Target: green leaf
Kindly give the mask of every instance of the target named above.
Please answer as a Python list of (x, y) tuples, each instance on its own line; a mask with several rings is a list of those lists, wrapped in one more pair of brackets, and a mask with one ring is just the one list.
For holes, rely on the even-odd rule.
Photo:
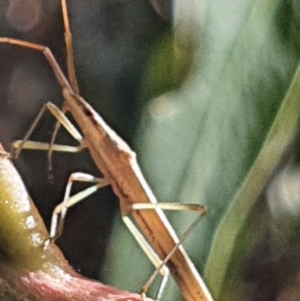
[(240, 284), (238, 280), (239, 275), (237, 271), (242, 259), (261, 237), (255, 233), (255, 227), (263, 229), (263, 225), (265, 221), (262, 212), (262, 205), (258, 202), (263, 191), (282, 158), (284, 153), (290, 145), (298, 131), (300, 111), (300, 65), (296, 72), (290, 88), (283, 102), (260, 153), (254, 163), (247, 177), (241, 187), (238, 191), (219, 226), (214, 239), (205, 271), (205, 278), (216, 300), (240, 300), (241, 296), (238, 295), (238, 288)]

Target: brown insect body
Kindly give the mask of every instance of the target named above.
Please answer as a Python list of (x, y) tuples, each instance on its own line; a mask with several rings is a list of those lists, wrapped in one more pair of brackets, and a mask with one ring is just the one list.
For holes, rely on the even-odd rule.
[[(97, 166), (102, 172), (111, 185), (113, 190), (120, 200), (120, 206), (122, 215), (127, 215), (130, 205), (137, 203), (158, 203), (150, 188), (146, 182), (137, 163), (135, 154), (129, 147), (105, 122), (82, 98), (73, 93), (68, 89), (64, 89), (63, 93), (67, 107), (83, 132), (84, 136), (84, 142), (87, 146), (94, 161)], [(172, 227), (161, 210), (158, 209), (149, 211), (130, 211), (139, 227), (153, 248), (160, 258), (165, 258), (173, 249), (178, 239)], [(185, 296), (186, 300), (207, 300), (201, 298), (202, 285), (202, 281), (191, 261), (182, 247), (179, 247), (167, 264), (172, 275)]]

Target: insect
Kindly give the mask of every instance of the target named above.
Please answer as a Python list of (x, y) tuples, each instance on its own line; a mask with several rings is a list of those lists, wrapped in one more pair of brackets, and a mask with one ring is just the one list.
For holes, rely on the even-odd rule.
[[(88, 149), (96, 165), (105, 177), (100, 179), (81, 173), (71, 174), (63, 202), (55, 208), (50, 234), (50, 240), (55, 240), (61, 233), (67, 208), (103, 186), (110, 185), (119, 199), (121, 214), (126, 224), (159, 272), (165, 270), (165, 275), (158, 295), (160, 295), (167, 279), (166, 264), (184, 296), (187, 301), (208, 300), (212, 299), (203, 281), (181, 245), (182, 241), (178, 239), (174, 231), (161, 209), (197, 211), (200, 215), (195, 224), (206, 212), (205, 208), (199, 205), (190, 205), (158, 203), (155, 197), (143, 176), (136, 159), (136, 155), (129, 147), (106, 123), (83, 98), (79, 97), (74, 68), (70, 28), (68, 19), (66, 1), (62, 0), (62, 4), (68, 60), (68, 66), (70, 82), (67, 80), (50, 50), (44, 46), (10, 38), (0, 38), (0, 43), (13, 45), (31, 49), (42, 53), (48, 61), (61, 87), (64, 100), (64, 105), (62, 111), (51, 103), (47, 103), (42, 109), (23, 140), (15, 143), (15, 156), (19, 155), (21, 148), (47, 150), (50, 163), (52, 151), (78, 151), (84, 148)], [(29, 137), (46, 110), (50, 111), (58, 121), (52, 140), (49, 144), (28, 141)], [(71, 147), (54, 144), (55, 137), (60, 125), (64, 126), (79, 143), (79, 147)], [(74, 181), (94, 182), (94, 185), (81, 193), (71, 202), (69, 198), (72, 185)], [(83, 135), (82, 136), (65, 116), (67, 110), (71, 113)], [(143, 237), (129, 218), (129, 212), (147, 240)], [(149, 286), (148, 282), (142, 290), (142, 295), (146, 292)]]

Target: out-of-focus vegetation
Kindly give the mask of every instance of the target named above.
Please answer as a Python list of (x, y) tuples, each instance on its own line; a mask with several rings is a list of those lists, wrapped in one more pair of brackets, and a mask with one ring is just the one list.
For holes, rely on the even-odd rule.
[[(275, 300), (283, 288), (282, 284), (293, 280), (297, 270), (294, 265), (297, 240), (293, 240), (288, 232), (289, 227), (283, 227), (269, 210), (272, 205), (265, 193), (273, 172), (277, 169), (283, 157), (283, 151), (291, 141), (283, 120), (280, 129), (283, 133), (274, 144), (279, 154), (276, 160), (256, 163), (256, 169), (262, 173), (261, 178), (247, 180), (247, 198), (239, 191), (262, 147), (271, 126), (289, 87), (298, 62), (297, 2), (267, 1), (246, 1), (238, 4), (233, 1), (201, 1), (191, 4), (190, 18), (185, 21), (193, 20), (193, 31), (189, 33), (197, 46), (193, 63), (186, 81), (178, 88), (153, 100), (144, 113), (136, 142), (143, 169), (160, 201), (198, 202), (208, 207), (208, 216), (192, 234), (185, 246), (199, 270), (203, 272), (208, 257), (205, 278), (216, 300)], [(121, 267), (136, 274), (147, 269), (134, 263), (138, 255), (128, 249), (128, 259)], [(191, 218), (188, 214), (176, 215), (169, 216), (179, 234), (186, 227)], [(115, 260), (125, 253), (119, 247), (128, 237), (118, 231), (112, 239)], [(179, 292), (168, 290), (164, 300), (178, 300)], [(296, 101), (291, 109), (298, 116), (298, 107)], [(281, 259), (287, 264), (283, 273)], [(291, 130), (296, 132), (296, 120)], [(297, 227), (293, 225), (293, 238)], [(279, 237), (291, 237), (280, 241)], [(283, 242), (288, 242), (284, 251)], [(288, 224), (288, 216), (283, 220)], [(269, 164), (268, 173), (264, 171)], [(117, 261), (116, 268), (122, 264)], [(294, 97), (298, 97), (297, 88)], [(115, 261), (108, 261), (109, 266)]]
[[(297, 154), (298, 87), (295, 81), (291, 94), (295, 100), (286, 111), (292, 116), (279, 119), (275, 133), (283, 133), (272, 145), (266, 138), (290, 86), (299, 61), (299, 0), (250, 0), (239, 2), (230, 0), (174, 1), (172, 32), (169, 17), (161, 18), (147, 1), (90, 1), (83, 6), (80, 0), (74, 0), (70, 6), (77, 70), (82, 95), (133, 145), (149, 183), (160, 201), (199, 203), (207, 206), (208, 214), (184, 245), (201, 274), (205, 273), (205, 278), (216, 300), (292, 300), (299, 284), (296, 279), (300, 269), (299, 246), (299, 198), (296, 192), (291, 196), (285, 192), (293, 191), (290, 185), (297, 185), (299, 158)], [(9, 142), (19, 133), (43, 101), (60, 99), (59, 93), (43, 59), (19, 50), (16, 55), (1, 44), (0, 59), (5, 71), (0, 77), (5, 110), (0, 113), (0, 126), (6, 130), (3, 140)], [(101, 271), (101, 279), (120, 288), (136, 290), (147, 280), (153, 269), (117, 216)], [(18, 27), (12, 30), (5, 18), (0, 18), (0, 35), (13, 35), (48, 45), (56, 32), (61, 38), (61, 44), (50, 45), (63, 63), (63, 45), (57, 0), (43, 5), (54, 14), (48, 16), (47, 30), (22, 32)], [(179, 235), (188, 227), (192, 217), (187, 213), (171, 213), (170, 219)], [(86, 239), (75, 230), (84, 228), (87, 220), (79, 224), (71, 224), (76, 233), (67, 239), (70, 248), (74, 248), (75, 241)], [(63, 169), (66, 178), (70, 171), (82, 168), (79, 164), (70, 168), (62, 159), (55, 167), (54, 180)], [(163, 300), (180, 300), (180, 294), (173, 283), (166, 290)], [(98, 212), (105, 209), (96, 204), (91, 213), (82, 206), (69, 215), (93, 214), (99, 219)], [(113, 198), (108, 192), (97, 195), (107, 207)], [(84, 248), (97, 250), (101, 245), (99, 236), (92, 246), (86, 243)], [(276, 153), (275, 159), (264, 152), (273, 148)], [(86, 263), (90, 259), (87, 251), (81, 261)], [(20, 122), (15, 121), (25, 114), (28, 118)], [(48, 215), (54, 205), (47, 205)], [(35, 108), (27, 103), (36, 100)], [(20, 109), (27, 98), (26, 109)], [(35, 155), (31, 155), (31, 163), (36, 161)], [(90, 163), (84, 162), (84, 172)], [(32, 174), (28, 165), (24, 171)], [(106, 209), (103, 218), (112, 210)], [(153, 1), (157, 10), (159, 1)], [(29, 179), (30, 190), (34, 181)], [(54, 19), (58, 25), (57, 30), (53, 23)]]

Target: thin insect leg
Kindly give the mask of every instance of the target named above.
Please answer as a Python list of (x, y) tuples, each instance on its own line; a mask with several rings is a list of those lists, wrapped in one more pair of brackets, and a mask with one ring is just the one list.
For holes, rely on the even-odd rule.
[(3, 44), (8, 44), (17, 46), (41, 52), (45, 57), (50, 65), (53, 71), (55, 76), (59, 83), (62, 88), (66, 88), (70, 90), (71, 91), (73, 91), (72, 88), (63, 73), (52, 53), (49, 48), (42, 45), (37, 44), (25, 41), (14, 39), (13, 38), (1, 37), (0, 39), (0, 43)]
[(48, 161), (48, 170), (52, 175), (52, 155), (54, 150), (53, 148), (55, 141), (56, 138), (59, 130), (61, 126), (61, 123), (58, 121), (56, 121), (55, 127), (53, 132), (52, 135), (51, 140), (49, 146), (47, 157)]
[[(13, 146), (12, 157), (17, 157), (20, 153), (22, 149), (34, 149), (34, 144), (38, 150), (47, 150), (51, 149), (51, 153), (58, 150), (63, 151), (78, 151), (82, 149), (82, 145), (81, 144), (83, 140), (82, 136), (59, 108), (53, 104), (49, 102), (49, 103), (45, 104), (36, 118), (28, 131), (22, 141), (14, 141)], [(28, 140), (38, 123), (42, 117), (47, 109), (59, 122), (72, 136), (76, 140), (80, 143), (78, 147), (62, 146), (52, 144), (29, 141)]]
[[(91, 175), (83, 173), (77, 172), (72, 174), (69, 178), (68, 183), (66, 187), (64, 198), (60, 204), (56, 206), (53, 212), (50, 230), (50, 236), (49, 241), (53, 241), (57, 239), (61, 235), (63, 228), (64, 221), (67, 211), (67, 209), (73, 206), (101, 188), (110, 184), (105, 179), (101, 178), (97, 178)], [(94, 183), (96, 184), (70, 197), (72, 186), (74, 182), (79, 182)]]
[(197, 204), (190, 204), (168, 203), (158, 203), (154, 204), (146, 203), (138, 203), (130, 205), (127, 209), (127, 213), (133, 210), (153, 210), (157, 209), (183, 211), (190, 211), (199, 213), (199, 215), (195, 221), (191, 224), (175, 245), (169, 254), (162, 261), (158, 256), (142, 235), (129, 218), (127, 215), (123, 216), (123, 220), (126, 225), (141, 247), (147, 256), (156, 268), (156, 269), (149, 279), (143, 286), (141, 290), (141, 294), (142, 300), (145, 300), (146, 293), (153, 282), (160, 273), (163, 278), (158, 291), (157, 296), (157, 300), (160, 299), (168, 279), (169, 271), (166, 266), (166, 264), (173, 255), (182, 244), (187, 237), (200, 221), (206, 213), (206, 209), (202, 206)]
[(40, 111), (33, 123), (25, 135), (22, 141), (15, 146), (13, 144), (11, 156), (13, 158), (17, 158), (24, 147), (25, 142), (26, 143), (39, 122), (47, 108), (46, 104)]
[[(171, 251), (165, 258), (161, 263), (160, 265), (154, 272), (149, 279), (143, 286), (141, 290), (141, 295), (144, 296), (160, 272), (161, 269), (165, 267), (166, 264), (170, 259), (176, 251), (183, 243), (192, 231), (198, 224), (203, 217), (203, 215), (199, 215), (196, 220), (192, 223), (180, 238), (179, 242), (177, 243)], [(158, 301), (160, 297), (163, 292), (160, 288), (159, 292), (160, 294), (157, 298)]]
[(74, 57), (73, 52), (73, 48), (72, 37), (70, 27), (68, 14), (66, 0), (61, 0), (61, 4), (63, 17), (65, 32), (65, 38), (67, 57), (67, 63), (68, 75), (70, 83), (74, 91), (78, 96), (79, 94), (79, 89), (75, 70)]
[[(157, 293), (156, 300), (159, 300), (163, 292), (169, 278), (169, 270), (167, 266), (165, 265), (162, 266), (163, 261), (161, 260), (157, 254), (134, 224), (130, 219), (128, 216), (122, 216), (123, 220), (125, 224), (131, 233), (138, 243), (139, 245), (158, 272), (156, 275), (156, 277), (159, 273), (162, 277), (162, 279)], [(146, 291), (142, 293), (142, 289), (141, 292), (141, 296), (143, 301), (145, 299)]]
[[(48, 143), (33, 141), (26, 141), (22, 147), (22, 149), (30, 150), (49, 151), (50, 146), (52, 150), (52, 151), (63, 152), (67, 152), (74, 153), (78, 152), (82, 150), (82, 148), (79, 144), (79, 146), (72, 146), (55, 144), (51, 145)], [(13, 143), (12, 148), (14, 149), (18, 149), (23, 141), (24, 140), (18, 140)], [(13, 155), (10, 156), (13, 157)]]
[(171, 203), (165, 203), (161, 202), (163, 203), (137, 203), (129, 205), (126, 209), (127, 213), (134, 210), (136, 211), (139, 210), (151, 210), (158, 209), (174, 211), (185, 211), (198, 213), (202, 217), (206, 215), (207, 211), (207, 210), (204, 206), (197, 204), (191, 204)]
[[(53, 131), (50, 143), (50, 145), (47, 156), (48, 162), (48, 170), (52, 175), (52, 154), (54, 150), (53, 148), (54, 144), (56, 138), (61, 125), (61, 123), (58, 118), (57, 121), (55, 125), (54, 131)], [(65, 116), (66, 111), (65, 106), (63, 106), (62, 111), (62, 112), (64, 115)]]

